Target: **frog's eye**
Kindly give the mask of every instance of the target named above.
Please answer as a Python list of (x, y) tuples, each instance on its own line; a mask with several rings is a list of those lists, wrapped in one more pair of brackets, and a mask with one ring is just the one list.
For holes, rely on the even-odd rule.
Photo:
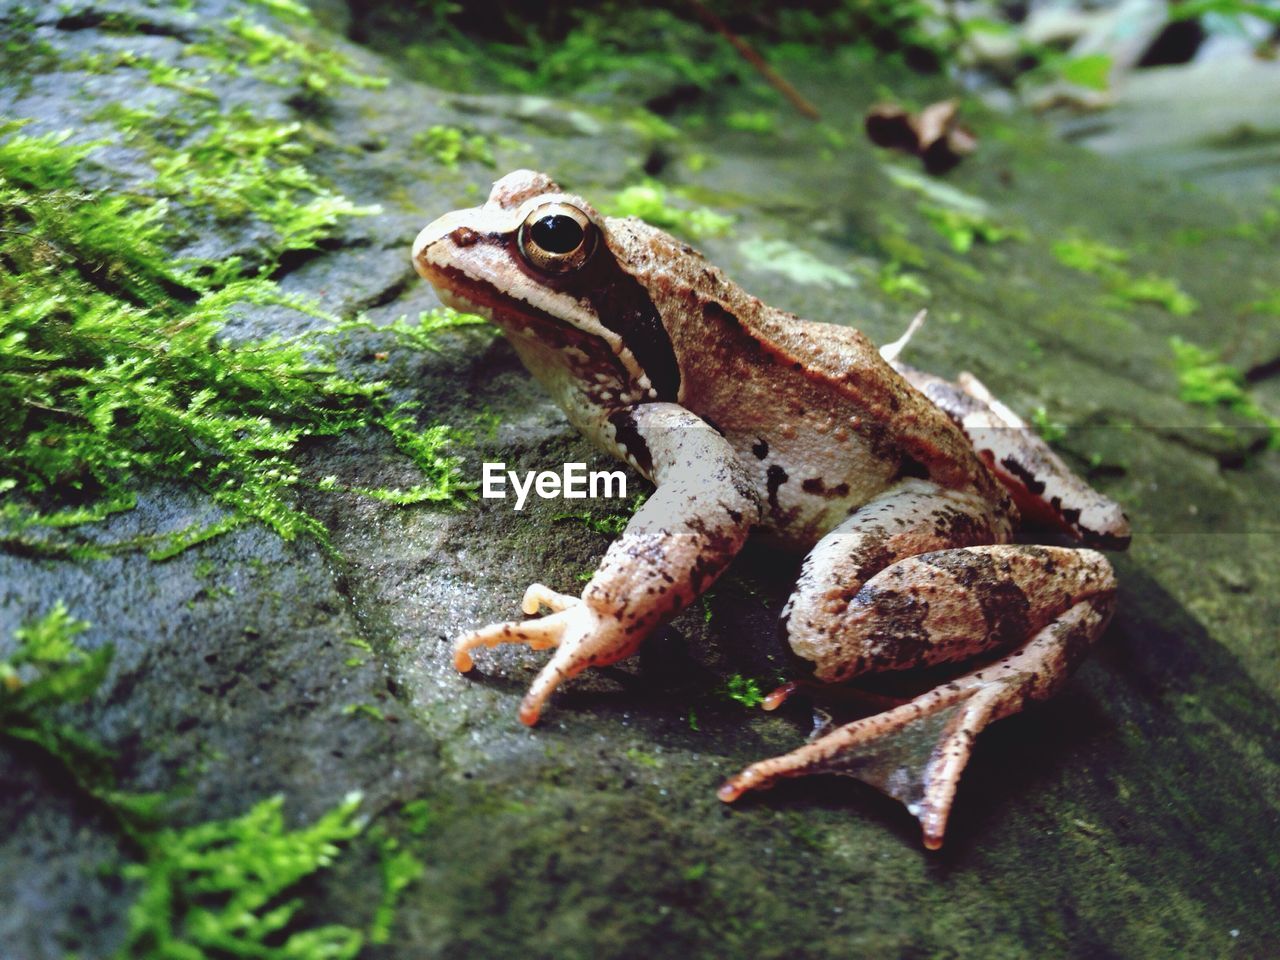
[(577, 269), (588, 260), (595, 247), (595, 228), (584, 212), (574, 206), (563, 203), (548, 203), (533, 209), (519, 230), (518, 245), (525, 259), (537, 269), (549, 272), (562, 273)]

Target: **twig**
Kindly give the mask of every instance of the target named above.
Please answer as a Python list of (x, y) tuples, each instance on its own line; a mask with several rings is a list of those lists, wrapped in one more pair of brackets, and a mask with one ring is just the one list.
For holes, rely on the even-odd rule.
[(723, 20), (699, 0), (689, 0), (690, 5), (704, 22), (723, 36), (751, 66), (755, 69), (774, 87), (803, 115), (812, 120), (820, 119), (820, 112), (807, 100), (784, 78), (774, 70), (754, 48), (733, 32)]

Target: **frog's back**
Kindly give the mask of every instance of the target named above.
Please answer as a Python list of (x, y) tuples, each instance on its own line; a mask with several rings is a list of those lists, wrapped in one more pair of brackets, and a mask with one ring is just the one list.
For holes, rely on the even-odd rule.
[(647, 289), (662, 316), (681, 370), (679, 402), (720, 429), (759, 466), (775, 521), (785, 522), (785, 500), (791, 500), (790, 514), (804, 526), (825, 526), (904, 476), (923, 476), (951, 489), (969, 490), (1012, 511), (1006, 492), (957, 425), (891, 367), (865, 335), (852, 328), (800, 319), (750, 296), (688, 246), (638, 221), (610, 221), (611, 234), (628, 238), (614, 254), (628, 257), (628, 268)]

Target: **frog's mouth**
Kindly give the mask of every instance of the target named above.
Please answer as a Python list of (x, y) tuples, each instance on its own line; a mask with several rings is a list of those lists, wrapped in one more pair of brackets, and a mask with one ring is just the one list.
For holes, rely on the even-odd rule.
[(586, 341), (604, 341), (611, 355), (622, 356), (621, 343), (617, 338), (609, 338), (594, 330), (583, 330), (578, 324), (567, 321), (550, 311), (519, 297), (506, 294), (483, 279), (478, 279), (460, 267), (415, 258), (415, 266), (419, 274), (431, 284), (443, 304), (457, 310), (478, 315), (493, 323), (510, 336), (530, 336), (550, 343), (558, 342), (564, 345)]

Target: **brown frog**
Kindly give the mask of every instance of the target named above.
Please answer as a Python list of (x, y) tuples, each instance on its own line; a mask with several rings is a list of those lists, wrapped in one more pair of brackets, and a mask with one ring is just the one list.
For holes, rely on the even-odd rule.
[(579, 598), (532, 584), (522, 608), (539, 619), (496, 624), (464, 634), (455, 645), (455, 665), (467, 672), (475, 648), (513, 642), (554, 651), (521, 703), (519, 718), (534, 725), (554, 688), (588, 667), (617, 662), (709, 588), (754, 531), (791, 550), (807, 552), (794, 592), (781, 614), (782, 633), (808, 681), (834, 685), (863, 674), (975, 660), (975, 668), (887, 711), (831, 730), (788, 754), (756, 763), (731, 778), (718, 793), (725, 802), (788, 777), (827, 772), (851, 774), (900, 799), (920, 821), (926, 847), (940, 847), (957, 783), (979, 730), (1058, 689), (1108, 623), (1116, 590), (1111, 565), (1097, 550), (1011, 543), (1021, 516), (1052, 525), (1089, 547), (1124, 547), (1130, 534), (1121, 508), (1087, 486), (1022, 422), (968, 374), (953, 383), (910, 368), (896, 359), (912, 333), (879, 351), (855, 329), (798, 319), (746, 294), (688, 245), (634, 218), (608, 219), (540, 173), (521, 169), (498, 180), (484, 206), (445, 214), (419, 233), (412, 262), (448, 304), (491, 318), (579, 431), (651, 480), (657, 489), (613, 544)]

